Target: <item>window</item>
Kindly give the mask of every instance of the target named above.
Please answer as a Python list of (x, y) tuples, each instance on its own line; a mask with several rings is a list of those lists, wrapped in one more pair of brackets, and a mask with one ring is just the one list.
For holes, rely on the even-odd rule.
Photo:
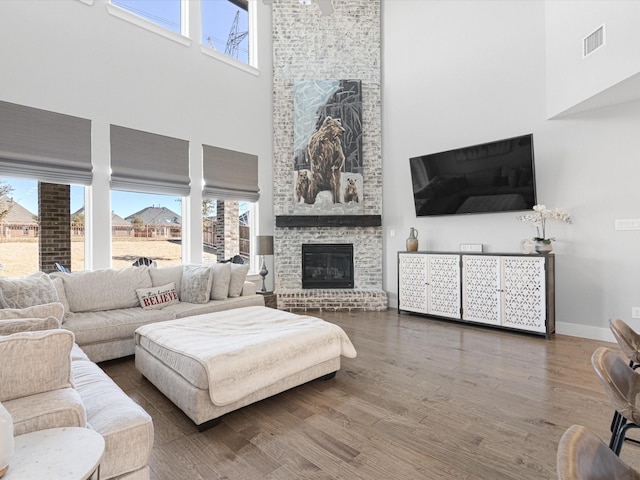
[(181, 246), (182, 238), (182, 197), (177, 196), (130, 192), (113, 190), (111, 194), (112, 216), (112, 267), (117, 268), (122, 268), (130, 266), (140, 257), (145, 257), (155, 261), (158, 266), (180, 264), (182, 256)]
[[(23, 276), (38, 271), (42, 263), (44, 271), (52, 271), (55, 261), (74, 270), (84, 270), (84, 222), (74, 226), (74, 212), (82, 212), (84, 204), (84, 187), (77, 185), (46, 184), (60, 195), (55, 201), (57, 205), (67, 205), (70, 221), (68, 225), (61, 225), (54, 235), (58, 237), (61, 232), (69, 232), (69, 241), (53, 246), (56, 253), (55, 258), (45, 251), (46, 258), (41, 259), (40, 236), (46, 236), (48, 232), (44, 230), (49, 222), (41, 222), (39, 215), (39, 183), (37, 180), (2, 177), (0, 183), (0, 275), (11, 277)], [(57, 225), (57, 218), (52, 218), (53, 223)], [(67, 248), (62, 244), (66, 243)]]
[(248, 0), (201, 0), (202, 32), (202, 44), (238, 60), (246, 64), (250, 64), (249, 39), (249, 25)]
[[(258, 173), (258, 157), (254, 155), (207, 145), (203, 145), (203, 176), (204, 180), (203, 203), (203, 220), (204, 225), (212, 225), (215, 218), (215, 227), (210, 226), (215, 240), (210, 242), (215, 248), (215, 253), (218, 261), (227, 260), (236, 255), (242, 256), (245, 261), (250, 257), (250, 243), (253, 218), (254, 204), (259, 198)], [(205, 235), (205, 245), (209, 237)]]
[(231, 259), (237, 255), (241, 256), (245, 263), (250, 263), (253, 213), (255, 204), (251, 202), (224, 200), (226, 201), (204, 198), (203, 203), (203, 263), (214, 263)]
[(111, 3), (136, 15), (179, 34), (183, 33), (181, 27), (181, 0), (111, 0)]
[(116, 268), (130, 265), (142, 256), (156, 261), (157, 265), (181, 264), (182, 217), (182, 197), (189, 195), (190, 189), (189, 166), (189, 145), (187, 141), (152, 133), (111, 125), (110, 137), (111, 149), (112, 228), (112, 265)]

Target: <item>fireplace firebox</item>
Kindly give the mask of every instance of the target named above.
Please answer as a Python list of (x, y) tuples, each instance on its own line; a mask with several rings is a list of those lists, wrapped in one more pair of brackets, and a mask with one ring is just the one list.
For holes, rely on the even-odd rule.
[(353, 248), (353, 244), (302, 244), (302, 289), (341, 288), (354, 288)]

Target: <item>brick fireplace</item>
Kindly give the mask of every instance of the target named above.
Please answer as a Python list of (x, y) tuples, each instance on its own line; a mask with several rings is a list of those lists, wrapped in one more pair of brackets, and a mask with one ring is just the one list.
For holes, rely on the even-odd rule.
[[(382, 227), (381, 223), (382, 197), (380, 82), (380, 0), (351, 0), (347, 2), (334, 2), (334, 12), (328, 16), (322, 16), (317, 4), (303, 5), (297, 0), (280, 0), (272, 3), (274, 68), (273, 75), (274, 147), (273, 170), (273, 193), (276, 222), (274, 233), (274, 289), (278, 299), (278, 307), (287, 310), (383, 310), (387, 308), (387, 297), (382, 288)], [(358, 79), (362, 84), (362, 152), (363, 158), (362, 215), (308, 216), (294, 216), (293, 133), (293, 92), (295, 80)], [(324, 288), (302, 289), (302, 244), (353, 244), (353, 288)]]

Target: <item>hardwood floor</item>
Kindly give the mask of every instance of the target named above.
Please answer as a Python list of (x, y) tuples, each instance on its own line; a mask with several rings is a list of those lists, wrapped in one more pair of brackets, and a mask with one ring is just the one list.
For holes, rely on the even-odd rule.
[[(135, 370), (132, 358), (100, 364), (109, 375), (154, 418), (155, 444), (150, 464), (152, 480), (201, 479), (249, 480), (254, 479), (292, 480), (297, 479), (491, 479), (555, 479), (557, 442), (571, 424), (582, 424), (608, 443), (612, 409), (589, 360), (593, 352), (601, 344), (617, 349), (616, 344), (560, 335), (548, 339), (414, 316), (389, 312), (315, 312), (311, 314), (343, 326), (358, 351), (357, 359), (342, 358), (342, 368), (334, 379), (309, 383), (224, 416), (221, 424), (201, 434), (186, 416)], [(640, 447), (626, 442), (621, 458), (640, 470)]]

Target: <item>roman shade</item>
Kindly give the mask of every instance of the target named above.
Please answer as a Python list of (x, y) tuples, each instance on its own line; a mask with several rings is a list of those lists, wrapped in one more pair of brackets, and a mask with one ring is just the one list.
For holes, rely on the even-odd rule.
[(204, 184), (203, 197), (226, 201), (247, 201), (254, 202), (259, 199), (258, 174), (258, 156), (211, 146), (203, 145), (203, 170)]
[(0, 101), (0, 171), (2, 176), (28, 178), (50, 183), (90, 185), (92, 180), (91, 145), (91, 120), (11, 103)]
[(111, 151), (111, 189), (148, 193), (187, 196), (190, 192), (189, 161), (189, 145), (188, 141), (114, 125), (111, 125), (110, 131)]

